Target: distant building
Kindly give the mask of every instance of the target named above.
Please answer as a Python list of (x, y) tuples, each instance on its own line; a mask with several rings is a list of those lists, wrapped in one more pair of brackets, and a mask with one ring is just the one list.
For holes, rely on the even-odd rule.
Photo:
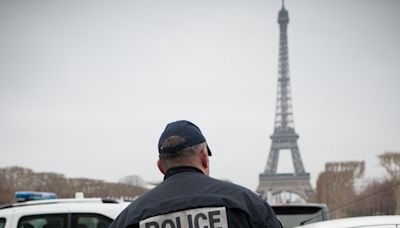
[(147, 188), (147, 184), (140, 176), (136, 175), (131, 175), (122, 178), (117, 182), (121, 183), (126, 184), (139, 187)]

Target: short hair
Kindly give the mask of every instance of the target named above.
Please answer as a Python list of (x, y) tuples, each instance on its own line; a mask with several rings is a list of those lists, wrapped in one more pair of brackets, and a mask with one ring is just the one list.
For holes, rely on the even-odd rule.
[[(193, 158), (201, 151), (206, 148), (206, 144), (204, 141), (203, 143), (197, 144), (172, 153), (161, 153), (159, 154), (159, 158), (162, 163), (168, 167), (176, 166), (179, 165), (183, 165), (191, 163)], [(167, 148), (170, 147), (174, 147), (185, 142), (185, 141), (182, 137), (178, 136), (171, 136), (166, 139), (162, 142), (162, 146)]]

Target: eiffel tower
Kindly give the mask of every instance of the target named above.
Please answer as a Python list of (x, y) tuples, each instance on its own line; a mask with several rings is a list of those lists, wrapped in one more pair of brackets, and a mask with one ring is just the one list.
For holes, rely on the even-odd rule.
[[(294, 124), (290, 88), (289, 65), (287, 34), (287, 28), (289, 21), (288, 11), (285, 8), (284, 2), (282, 0), (282, 8), (279, 13), (278, 17), (278, 21), (280, 28), (279, 65), (278, 76), (278, 87), (275, 118), (274, 131), (271, 137), (272, 142), (268, 159), (264, 172), (259, 175), (259, 184), (256, 191), (266, 200), (273, 201), (280, 198), (274, 196), (279, 196), (282, 192), (294, 193), (301, 197), (305, 201), (310, 201), (310, 197), (313, 195), (314, 191), (310, 183), (310, 174), (305, 171), (298, 147), (297, 141), (299, 137), (294, 128)], [(279, 153), (282, 150), (290, 150), (294, 168), (294, 173), (277, 173)], [(286, 203), (278, 200), (278, 203)]]

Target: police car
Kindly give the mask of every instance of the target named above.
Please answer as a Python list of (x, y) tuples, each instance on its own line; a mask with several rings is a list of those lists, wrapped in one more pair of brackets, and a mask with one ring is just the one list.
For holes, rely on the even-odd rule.
[(325, 221), (318, 222), (311, 224), (306, 225), (297, 227), (295, 228), (400, 228), (400, 215), (382, 215), (380, 216), (366, 216), (358, 217), (344, 218)]
[[(112, 221), (116, 218), (123, 209), (129, 205), (129, 202), (120, 202), (112, 200), (106, 200), (98, 198), (88, 198), (54, 199), (52, 197), (49, 199), (41, 200), (40, 194), (36, 193), (31, 194), (28, 192), (25, 199), (32, 198), (32, 194), (37, 194), (34, 201), (29, 201), (12, 204), (4, 205), (0, 207), (0, 228), (107, 228)], [(20, 194), (19, 200), (24, 199)]]

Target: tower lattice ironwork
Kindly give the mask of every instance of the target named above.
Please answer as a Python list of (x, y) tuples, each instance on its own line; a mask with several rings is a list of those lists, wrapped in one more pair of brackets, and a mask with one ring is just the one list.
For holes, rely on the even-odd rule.
[[(310, 201), (310, 197), (314, 192), (310, 182), (310, 175), (305, 171), (297, 142), (299, 135), (295, 132), (292, 105), (289, 71), (288, 40), (287, 29), (289, 21), (288, 11), (285, 9), (284, 2), (282, 2), (282, 8), (279, 12), (278, 17), (278, 21), (280, 29), (279, 58), (278, 83), (274, 131), (271, 137), (272, 143), (267, 163), (264, 171), (259, 178), (259, 185), (256, 191), (262, 195), (266, 199), (271, 200), (274, 195), (278, 195), (283, 192), (288, 192), (295, 193), (300, 196), (306, 201)], [(294, 173), (277, 173), (279, 154), (281, 150), (290, 150), (294, 168)]]

